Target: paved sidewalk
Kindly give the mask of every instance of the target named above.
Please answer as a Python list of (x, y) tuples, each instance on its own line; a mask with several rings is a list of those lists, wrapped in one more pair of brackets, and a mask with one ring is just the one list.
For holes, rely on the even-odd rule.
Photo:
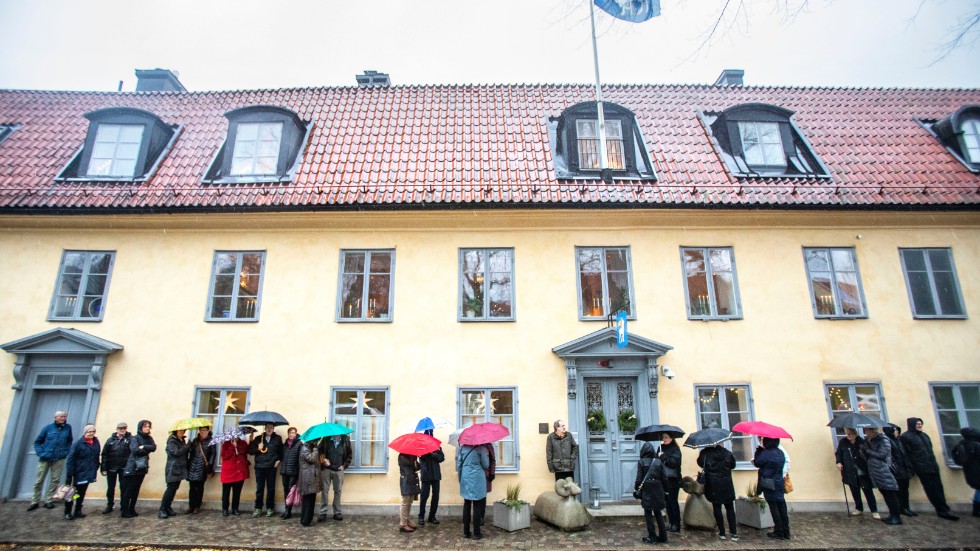
[(645, 545), (639, 541), (644, 532), (642, 517), (598, 517), (586, 532), (566, 533), (533, 519), (531, 528), (511, 533), (492, 527), (489, 516), (482, 541), (463, 539), (460, 516), (443, 517), (439, 526), (428, 524), (412, 534), (399, 534), (397, 516), (347, 515), (343, 521), (328, 520), (308, 528), (300, 526), (297, 517), (283, 522), (279, 517), (252, 519), (248, 511), (239, 517), (223, 517), (217, 509), (160, 521), (153, 508), (139, 508), (140, 518), (123, 520), (118, 513), (100, 515), (101, 502), (94, 499), (86, 518), (65, 522), (62, 509), (26, 511), (27, 502), (13, 501), (0, 505), (0, 548), (30, 551), (49, 548), (90, 550), (99, 549), (331, 549), (496, 549), (546, 550), (571, 549), (869, 549), (980, 549), (980, 519), (964, 515), (959, 522), (945, 521), (928, 512), (907, 520), (905, 526), (889, 527), (869, 516), (848, 517), (841, 513), (791, 513), (792, 541), (772, 541), (761, 531), (741, 526), (739, 542), (720, 541), (713, 532), (687, 531), (672, 535), (668, 546)]

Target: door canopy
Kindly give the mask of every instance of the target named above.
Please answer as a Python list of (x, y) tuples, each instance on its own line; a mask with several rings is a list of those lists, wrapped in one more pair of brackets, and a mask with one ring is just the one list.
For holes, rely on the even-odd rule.
[(657, 393), (658, 371), (657, 361), (673, 347), (629, 332), (627, 346), (621, 348), (617, 346), (617, 331), (615, 327), (607, 327), (556, 347), (551, 350), (565, 361), (567, 376), (569, 398), (575, 398), (577, 382), (577, 370), (579, 366), (596, 365), (615, 370), (617, 360), (643, 360), (649, 375), (649, 390), (651, 398), (656, 398)]
[(14, 390), (22, 390), (27, 367), (30, 363), (30, 358), (34, 356), (50, 355), (89, 356), (93, 358), (92, 376), (95, 388), (100, 388), (107, 356), (123, 350), (123, 346), (75, 329), (59, 327), (0, 345), (4, 351), (18, 355), (13, 372), (15, 380)]

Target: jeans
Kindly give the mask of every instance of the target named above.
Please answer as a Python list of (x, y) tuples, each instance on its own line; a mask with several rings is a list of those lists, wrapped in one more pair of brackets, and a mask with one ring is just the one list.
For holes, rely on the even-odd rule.
[[(734, 502), (726, 502), (724, 506), (728, 520), (729, 530), (732, 535), (737, 535), (737, 521), (734, 508)], [(712, 503), (713, 512), (719, 532), (719, 535), (725, 535), (725, 529), (721, 511), (723, 505), (718, 503)]]
[(135, 506), (137, 502), (141, 486), (145, 476), (145, 472), (128, 476), (123, 476), (120, 484), (121, 488), (121, 512), (124, 514), (131, 514), (135, 512)]
[(122, 471), (107, 471), (105, 476), (107, 484), (106, 497), (107, 506), (112, 507), (114, 504), (115, 492), (118, 479), (120, 485), (120, 490), (121, 492), (122, 476)]
[(432, 521), (436, 516), (439, 503), (440, 487), (440, 480), (427, 482), (423, 481), (421, 484), (421, 488), (419, 514), (420, 519), (425, 518), (426, 508), (426, 503), (430, 494), (430, 488), (432, 498), (428, 518)]
[(42, 495), (41, 491), (46, 477), (50, 475), (46, 489), (43, 495), (43, 501), (50, 504), (51, 495), (60, 483), (66, 459), (62, 459), (54, 461), (48, 461), (40, 460), (38, 466), (36, 474), (36, 479), (33, 490), (32, 504), (40, 503)]
[(472, 525), (472, 534), (481, 536), (481, 528), (479, 522), (485, 513), (486, 502), (486, 498), (478, 500), (464, 500), (463, 519), (464, 535), (471, 536), (471, 523)]
[(231, 511), (238, 511), (242, 488), (244, 484), (244, 480), (240, 481), (222, 484), (222, 507), (223, 511), (229, 511), (229, 494), (231, 494)]
[(276, 467), (257, 467), (254, 469), (256, 485), (255, 504), (255, 509), (259, 510), (263, 509), (263, 500), (265, 503), (265, 508), (271, 510), (275, 508), (275, 489)]
[(206, 479), (202, 480), (196, 481), (189, 481), (189, 494), (188, 496), (189, 502), (188, 506), (190, 510), (200, 509), (203, 502), (204, 486)]
[[(644, 509), (644, 517), (649, 539), (658, 539), (665, 542), (667, 538), (667, 533), (665, 527), (663, 514), (660, 509), (654, 510), (648, 509)], [(656, 521), (656, 530), (654, 523), (654, 517)]]
[(335, 471), (331, 469), (321, 469), (321, 504), (319, 510), (319, 514), (326, 514), (328, 510), (328, 498), (332, 484), (333, 488), (333, 496), (332, 507), (334, 515), (341, 514), (341, 500), (344, 476), (344, 471)]
[(173, 482), (168, 482), (160, 504), (160, 511), (168, 512), (172, 510), (172, 504), (180, 484), (180, 480)]

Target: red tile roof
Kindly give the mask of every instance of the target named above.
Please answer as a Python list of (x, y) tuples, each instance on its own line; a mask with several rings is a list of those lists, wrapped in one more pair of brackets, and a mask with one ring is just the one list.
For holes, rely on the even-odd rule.
[[(593, 100), (594, 88), (583, 85), (477, 85), (473, 86), (396, 86), (388, 88), (318, 88), (186, 93), (94, 93), (0, 90), (0, 124), (22, 125), (0, 147), (0, 212), (65, 210), (74, 211), (290, 209), (449, 206), (591, 206), (690, 207), (723, 206), (739, 208), (792, 207), (976, 207), (980, 202), (980, 176), (969, 171), (913, 118), (940, 119), (966, 104), (980, 104), (980, 90), (787, 88), (650, 85), (604, 87), (604, 98), (636, 113), (658, 181), (557, 181), (545, 121), (578, 102)], [(795, 111), (794, 121), (829, 170), (832, 178), (733, 178), (713, 148), (696, 110), (714, 111), (749, 102), (769, 103)], [(182, 133), (154, 176), (144, 183), (55, 182), (56, 176), (81, 146), (89, 123), (82, 114), (105, 107), (134, 107), (152, 112), (169, 124), (183, 125)], [(200, 181), (227, 132), (226, 111), (259, 103), (286, 107), (314, 125), (294, 182), (262, 184), (205, 184)]]

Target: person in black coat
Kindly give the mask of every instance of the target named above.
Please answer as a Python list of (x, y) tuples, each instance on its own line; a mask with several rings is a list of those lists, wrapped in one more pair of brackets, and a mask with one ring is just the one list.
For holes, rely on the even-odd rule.
[(901, 514), (912, 517), (919, 515), (910, 509), (909, 492), (909, 484), (913, 474), (911, 462), (908, 457), (904, 447), (901, 443), (899, 439), (901, 432), (901, 428), (897, 425), (890, 423), (882, 429), (884, 433), (889, 440), (891, 445), (892, 463), (892, 471), (898, 485), (898, 496), (901, 509)]
[(100, 464), (100, 445), (94, 425), (89, 424), (84, 427), (83, 437), (72, 444), (66, 462), (66, 484), (74, 486), (76, 498), (72, 501), (65, 501), (64, 520), (71, 520), (87, 516), (82, 513), (82, 506), (88, 486), (96, 480)]
[[(299, 471), (300, 451), (302, 444), (298, 437), (298, 429), (290, 426), (287, 430), (287, 438), (283, 444), (283, 449), (282, 460), (280, 466), (280, 473), (282, 482), (284, 499), (287, 497), (292, 487), (298, 483)], [(281, 518), (284, 520), (291, 518), (292, 506), (287, 504)]]
[[(431, 502), (428, 517), (429, 524), (440, 524), (436, 517), (439, 503), (441, 476), (441, 464), (445, 459), (445, 455), (441, 447), (439, 449), (419, 457), (421, 485), (420, 502), (418, 520), (418, 526), (425, 525), (426, 511), (426, 504), (431, 492)], [(424, 431), (431, 436), (432, 429)]]
[(923, 423), (921, 418), (909, 417), (907, 421), (908, 430), (899, 438), (902, 443), (912, 464), (914, 474), (918, 477), (929, 500), (935, 509), (938, 517), (950, 520), (959, 520), (958, 516), (952, 514), (945, 498), (944, 490), (930, 437), (922, 431)]
[(157, 447), (151, 434), (152, 424), (149, 420), (141, 420), (138, 424), (136, 434), (130, 440), (130, 454), (123, 472), (121, 487), (121, 518), (133, 518), (138, 516), (135, 507), (143, 480), (148, 471), (149, 465), (149, 454), (156, 451)]
[(874, 518), (880, 519), (866, 460), (860, 452), (860, 448), (863, 443), (863, 439), (859, 437), (857, 431), (852, 428), (845, 428), (845, 437), (840, 442), (835, 453), (836, 463), (842, 477), (842, 482), (849, 487), (855, 504), (855, 510), (851, 512), (851, 516), (861, 516), (864, 508), (861, 496), (862, 491)]
[(165, 451), (167, 456), (165, 468), (165, 474), (166, 488), (161, 500), (158, 516), (161, 520), (177, 514), (172, 508), (172, 503), (181, 482), (187, 477), (190, 446), (185, 440), (185, 430), (171, 431), (166, 444)]
[[(779, 448), (779, 439), (763, 437), (763, 445), (757, 448), (754, 456), (753, 463), (759, 470), (758, 474), (759, 480), (757, 487), (762, 489), (765, 500), (769, 506), (774, 523), (774, 531), (766, 535), (771, 538), (790, 539), (790, 533), (787, 506), (785, 500), (785, 486), (783, 474), (783, 470), (785, 463), (785, 455)], [(764, 488), (763, 479), (772, 480), (772, 489)]]
[(661, 445), (658, 456), (663, 464), (666, 496), (666, 506), (668, 522), (667, 532), (679, 532), (681, 520), (678, 498), (681, 485), (682, 475), (681, 469), (682, 459), (681, 449), (671, 435), (665, 433), (662, 437)]
[(410, 524), (411, 517), (410, 512), (411, 505), (415, 498), (417, 498), (420, 492), (420, 486), (418, 472), (420, 468), (417, 456), (401, 453), (398, 455), (398, 463), (400, 475), (400, 492), (401, 496), (400, 517), (400, 532), (405, 533), (410, 533), (415, 531), (417, 527)]
[(118, 481), (121, 483), (123, 471), (128, 460), (130, 452), (130, 440), (132, 436), (128, 431), (128, 426), (124, 421), (117, 424), (116, 431), (107, 440), (102, 450), (101, 457), (101, 473), (107, 480), (106, 506), (101, 514), (110, 514), (114, 508), (115, 489)]
[(971, 427), (963, 427), (960, 432), (963, 439), (952, 449), (952, 456), (955, 463), (963, 467), (965, 479), (968, 485), (975, 490), (973, 498), (972, 516), (980, 518), (980, 431)]
[(662, 461), (658, 458), (652, 443), (645, 442), (640, 451), (640, 458), (637, 465), (637, 472), (634, 484), (634, 497), (640, 499), (644, 514), (647, 532), (647, 536), (642, 538), (642, 542), (651, 544), (656, 542), (667, 543), (668, 539), (662, 510), (666, 506), (664, 476), (664, 467)]
[(892, 457), (890, 440), (877, 428), (867, 427), (863, 429), (866, 438), (860, 450), (868, 465), (868, 472), (873, 484), (883, 496), (889, 510), (889, 516), (883, 521), (890, 525), (899, 525), (904, 524), (900, 518), (901, 512), (900, 500), (898, 496), (898, 485), (892, 469)]
[(697, 460), (697, 464), (703, 468), (705, 490), (704, 494), (707, 500), (712, 503), (714, 515), (719, 531), (719, 539), (726, 539), (724, 524), (721, 511), (723, 505), (725, 509), (728, 521), (730, 536), (733, 541), (738, 541), (737, 526), (737, 521), (734, 508), (735, 492), (732, 476), (732, 470), (736, 467), (736, 462), (732, 453), (720, 444), (702, 450)]
[[(275, 475), (283, 455), (283, 445), (282, 438), (274, 432), (275, 425), (271, 423), (266, 423), (264, 432), (253, 440), (251, 435), (247, 454), (255, 456), (254, 470), (255, 474), (256, 491), (253, 518), (257, 517), (264, 513), (270, 517), (274, 515), (275, 501)], [(263, 502), (266, 507), (263, 511)]]
[(211, 427), (199, 427), (196, 437), (190, 443), (187, 477), (189, 484), (189, 500), (187, 513), (198, 514), (203, 502), (204, 488), (205, 482), (212, 477), (215, 471), (215, 462), (217, 450), (215, 445), (212, 445)]

